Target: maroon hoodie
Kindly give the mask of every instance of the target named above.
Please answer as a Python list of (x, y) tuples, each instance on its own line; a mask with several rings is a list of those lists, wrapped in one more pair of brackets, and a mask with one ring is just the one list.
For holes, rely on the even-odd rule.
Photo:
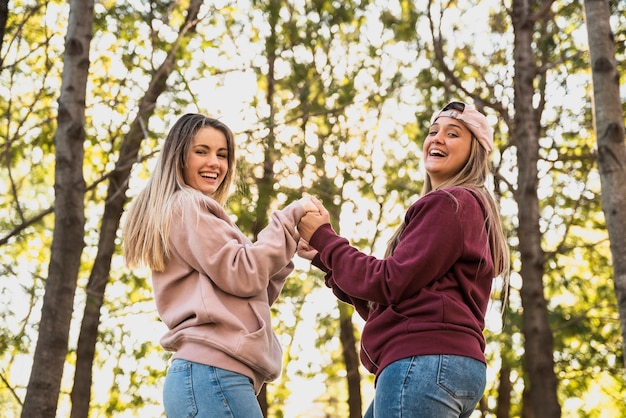
[(361, 339), (361, 361), (369, 371), (378, 375), (384, 367), (397, 360), (417, 355), (446, 354), (466, 356), (485, 362), (484, 318), (490, 295), (494, 269), (485, 226), (485, 213), (481, 199), (466, 188), (454, 187), (428, 193), (411, 205), (405, 215), (406, 226), (392, 255), (384, 260), (369, 256), (352, 247), (347, 240), (337, 235), (329, 224), (321, 226), (310, 239), (310, 245), (320, 252), (312, 262), (326, 272), (326, 283), (339, 299), (354, 305), (358, 313), (366, 320)]

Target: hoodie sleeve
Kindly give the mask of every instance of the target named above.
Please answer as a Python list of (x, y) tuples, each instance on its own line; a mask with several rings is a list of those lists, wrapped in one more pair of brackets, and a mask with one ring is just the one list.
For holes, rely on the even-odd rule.
[(332, 289), (334, 295), (340, 300), (353, 306), (357, 312), (363, 319), (367, 320), (369, 313), (369, 302), (365, 300), (351, 297), (335, 284), (332, 270), (325, 266), (321, 260), (319, 252), (314, 257), (311, 263), (325, 273), (325, 285), (331, 289)]
[(174, 212), (170, 232), (172, 250), (195, 270), (205, 273), (224, 292), (241, 297), (251, 297), (265, 291), (276, 299), (286, 277), (292, 271), (288, 267), (295, 252), (299, 236), (294, 226), (306, 212), (300, 203), (294, 202), (282, 210), (272, 213), (269, 224), (259, 233), (256, 241), (252, 244), (232, 221), (219, 204), (210, 198), (191, 196), (181, 193), (181, 198)]
[(290, 263), (275, 275), (270, 278), (269, 284), (267, 288), (268, 295), (268, 299), (270, 306), (275, 302), (283, 288), (286, 281), (287, 276), (293, 271), (294, 267), (293, 262), (288, 262)]
[(421, 198), (408, 209), (406, 216), (406, 227), (403, 232), (401, 242), (390, 257), (382, 259), (367, 255), (352, 247), (346, 239), (337, 235), (329, 224), (323, 225), (314, 233), (309, 242), (313, 247), (319, 251), (322, 263), (333, 271), (334, 285), (350, 297), (376, 302), (385, 305), (392, 305), (405, 298), (418, 292), (432, 281), (442, 276), (460, 256), (463, 250), (463, 229), (461, 224), (458, 204), (446, 193), (434, 192)]

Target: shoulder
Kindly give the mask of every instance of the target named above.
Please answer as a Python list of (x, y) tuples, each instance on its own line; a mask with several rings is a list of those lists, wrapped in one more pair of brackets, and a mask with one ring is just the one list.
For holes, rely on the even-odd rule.
[(172, 207), (173, 213), (183, 214), (188, 213), (206, 213), (211, 214), (220, 218), (229, 218), (225, 210), (217, 201), (194, 190), (178, 190), (173, 197)]
[(484, 204), (478, 192), (469, 188), (456, 186), (448, 188), (437, 190), (427, 193), (414, 203), (411, 209), (423, 211), (428, 210), (436, 210), (439, 215), (447, 213), (456, 214), (469, 211), (479, 213), (483, 211)]
[(454, 186), (444, 189), (431, 192), (423, 197), (430, 196), (436, 198), (441, 198), (446, 197), (452, 201), (462, 203), (474, 205), (483, 205), (481, 194), (479, 191), (469, 187)]

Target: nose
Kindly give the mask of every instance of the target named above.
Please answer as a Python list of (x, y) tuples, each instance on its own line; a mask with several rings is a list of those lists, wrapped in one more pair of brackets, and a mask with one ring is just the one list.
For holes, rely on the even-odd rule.
[(212, 166), (210, 167), (215, 167), (219, 165), (219, 162), (217, 154), (214, 154), (212, 153), (207, 155), (207, 159), (206, 161), (207, 165)]
[(431, 142), (440, 144), (444, 142), (444, 138), (442, 133), (440, 131), (435, 134), (436, 135), (431, 136)]

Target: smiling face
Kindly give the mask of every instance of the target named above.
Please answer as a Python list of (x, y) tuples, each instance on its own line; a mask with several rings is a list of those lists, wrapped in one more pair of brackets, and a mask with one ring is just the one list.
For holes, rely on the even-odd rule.
[(198, 130), (194, 136), (186, 158), (183, 174), (184, 180), (186, 184), (208, 196), (212, 196), (216, 191), (223, 181), (228, 171), (228, 149), (226, 136), (220, 130), (206, 126)]
[(472, 142), (472, 137), (471, 133), (465, 125), (460, 121), (453, 118), (443, 116), (436, 119), (429, 130), (428, 136), (424, 142), (423, 151), (426, 171), (430, 177), (433, 190), (435, 189), (445, 181), (451, 178), (461, 171), (469, 159)]

